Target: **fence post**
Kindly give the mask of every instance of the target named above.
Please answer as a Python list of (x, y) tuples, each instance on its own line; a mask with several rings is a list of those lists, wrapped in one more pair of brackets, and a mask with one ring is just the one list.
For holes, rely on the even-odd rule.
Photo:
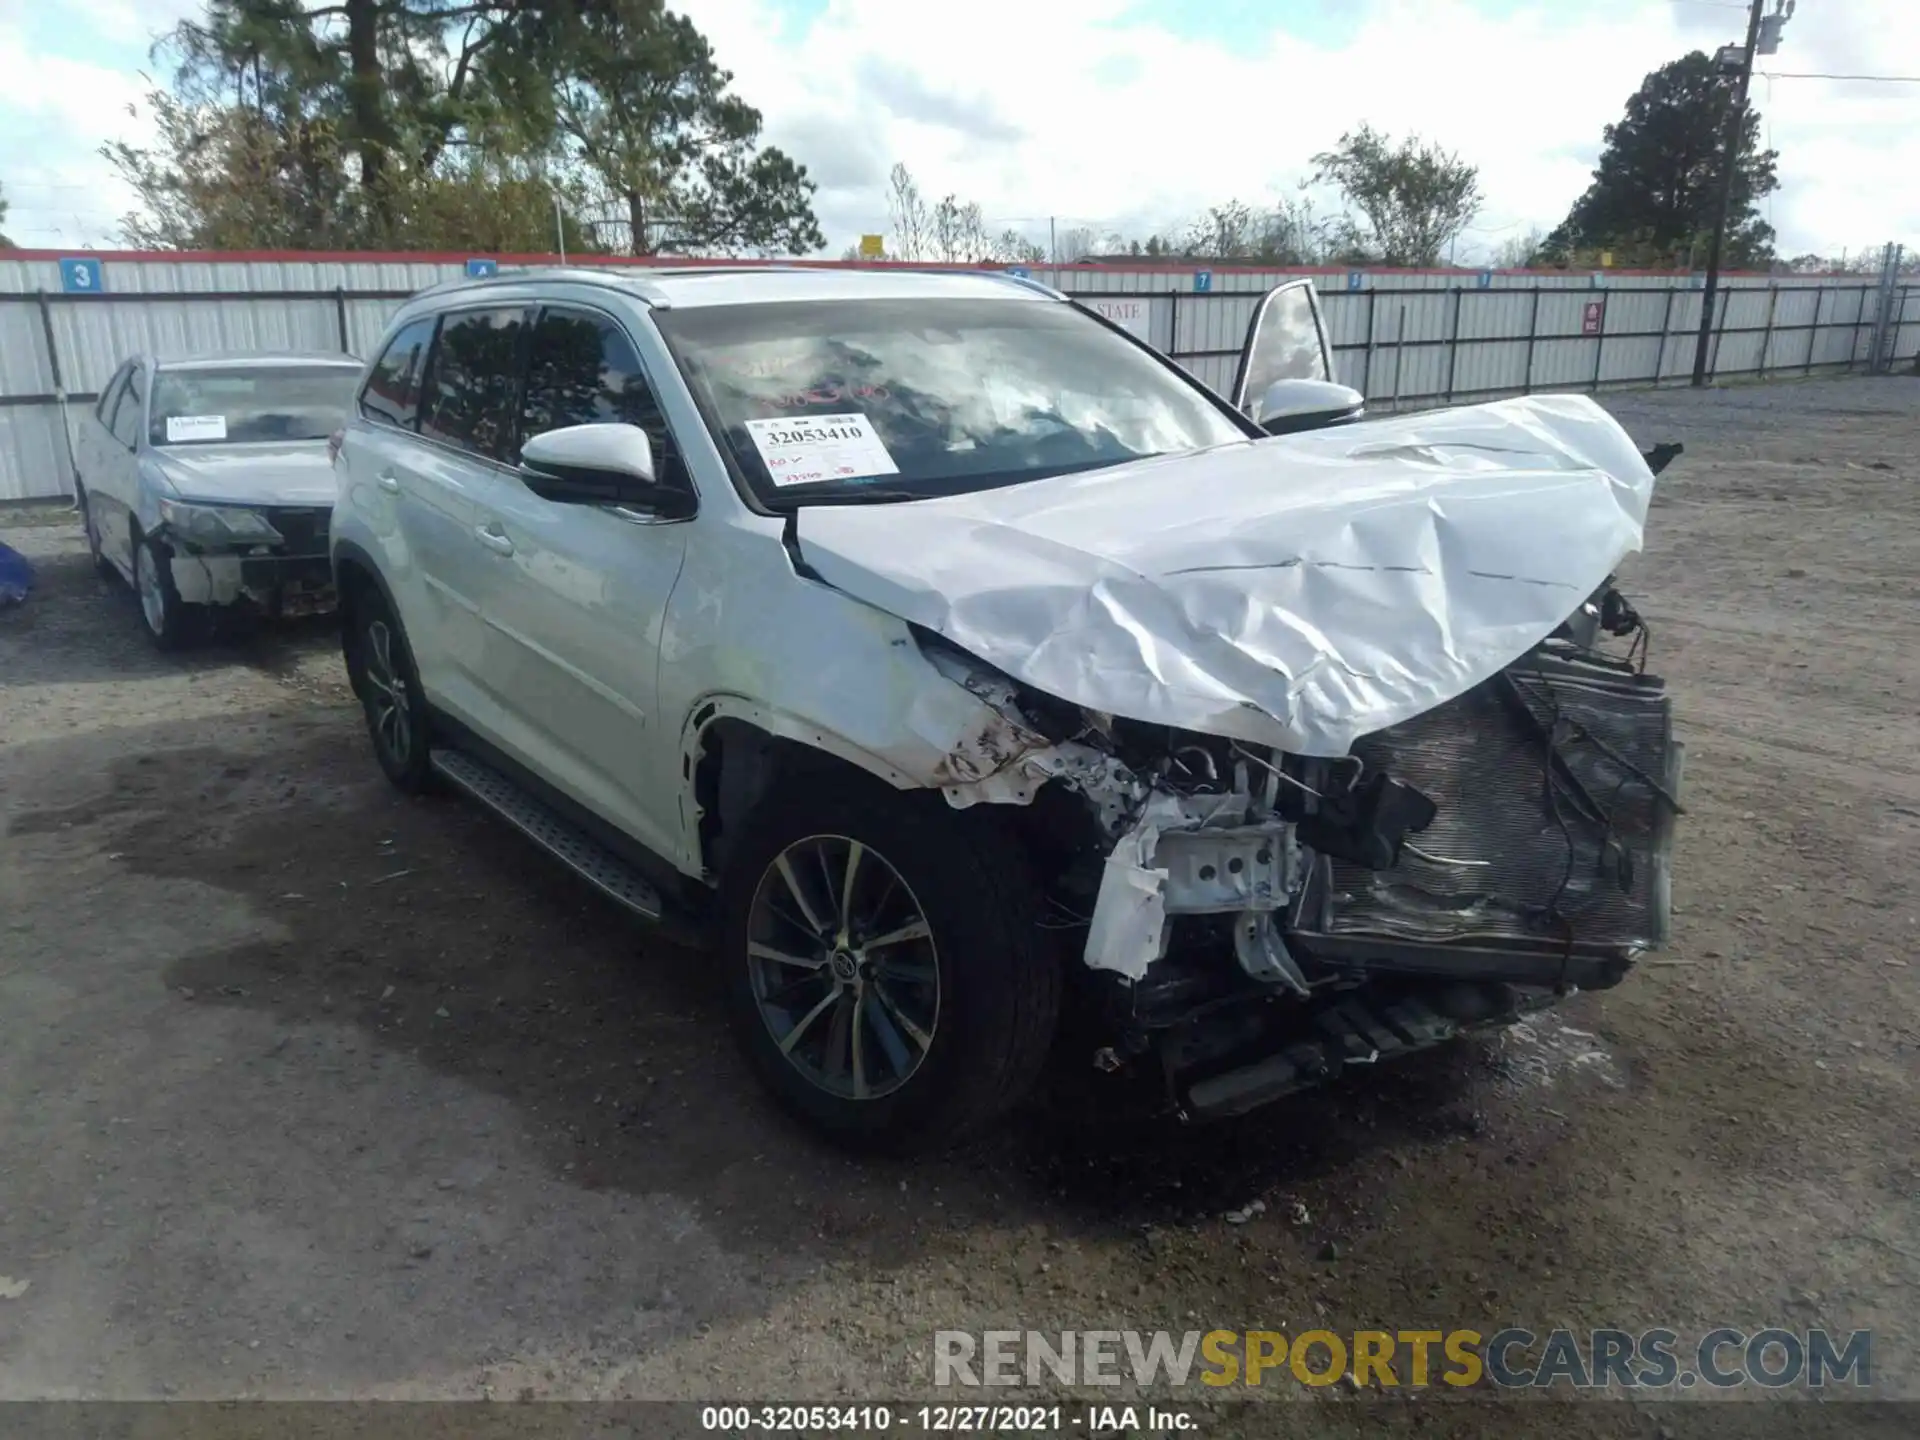
[(351, 349), (344, 286), (336, 286), (335, 292), (336, 312), (339, 346), (341, 353), (351, 355)]
[(1462, 304), (1464, 295), (1464, 287), (1458, 286), (1453, 288), (1454, 300), (1451, 328), (1448, 339), (1447, 369), (1444, 390), (1444, 403), (1450, 405), (1453, 397)]
[(1541, 287), (1537, 281), (1532, 287), (1532, 300), (1530, 311), (1525, 358), (1525, 373), (1523, 383), (1523, 393), (1531, 394), (1534, 354), (1537, 337), (1537, 325), (1540, 306)]
[(1375, 323), (1376, 293), (1370, 286), (1365, 292), (1367, 302), (1366, 313), (1365, 375), (1362, 387), (1363, 395), (1371, 399), (1374, 393), (1373, 380), (1373, 363), (1375, 352)]
[(1599, 387), (1604, 353), (1608, 304), (1602, 300), (1599, 321), (1599, 328), (1596, 334), (1595, 360), (1590, 385), (1590, 392), (1597, 395)]
[(1735, 290), (1731, 285), (1720, 290), (1720, 305), (1714, 324), (1712, 348), (1707, 369), (1707, 377), (1710, 382), (1718, 378), (1718, 360), (1731, 298)]
[(1664, 378), (1665, 358), (1670, 331), (1673, 311), (1678, 288), (1670, 283), (1667, 290), (1667, 299), (1664, 311), (1659, 350), (1653, 377), (1653, 385), (1657, 390)]
[(1865, 323), (1867, 312), (1867, 298), (1871, 288), (1864, 285), (1858, 288), (1859, 303), (1856, 314), (1856, 319), (1851, 328), (1850, 346), (1847, 362), (1847, 372), (1851, 375), (1857, 363), (1861, 327)]
[(51, 322), (51, 308), (47, 292), (42, 286), (35, 293), (60, 425), (62, 447), (75, 509), (78, 509), (79, 477), (73, 451), (72, 435), (68, 415), (66, 390), (59, 359), (54, 329)]
[(1821, 309), (1829, 287), (1822, 285), (1816, 289), (1816, 306), (1810, 333), (1803, 375), (1811, 375), (1821, 327)]
[(1392, 390), (1392, 407), (1397, 415), (1400, 399), (1400, 392), (1405, 323), (1407, 312), (1407, 306), (1404, 302), (1399, 306), (1396, 322), (1396, 330), (1394, 340), (1394, 360)]
[(1769, 301), (1757, 371), (1763, 380), (1767, 372), (1767, 362), (1772, 332), (1774, 324), (1779, 290), (1778, 281), (1769, 284)]

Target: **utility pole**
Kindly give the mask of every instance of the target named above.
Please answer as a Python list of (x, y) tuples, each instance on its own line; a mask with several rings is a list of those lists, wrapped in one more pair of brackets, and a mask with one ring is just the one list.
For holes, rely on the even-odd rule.
[(1761, 27), (1764, 0), (1751, 0), (1747, 27), (1732, 107), (1729, 113), (1722, 149), (1716, 217), (1711, 239), (1691, 384), (1696, 389), (1706, 385), (1711, 335), (1723, 248), (1750, 84)]

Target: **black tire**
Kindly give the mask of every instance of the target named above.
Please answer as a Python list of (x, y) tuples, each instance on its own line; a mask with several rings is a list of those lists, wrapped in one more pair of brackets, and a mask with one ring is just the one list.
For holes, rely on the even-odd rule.
[[(797, 776), (777, 786), (745, 822), (721, 880), (721, 951), (732, 1029), (754, 1070), (783, 1107), (832, 1140), (852, 1148), (898, 1154), (944, 1148), (974, 1135), (1017, 1104), (1036, 1083), (1053, 1040), (1062, 997), (1058, 956), (1037, 923), (1038, 893), (1024, 851), (1004, 822), (980, 810), (956, 812), (935, 792), (901, 792), (857, 773), (837, 771)], [(768, 962), (749, 958), (761, 885), (779, 883), (778, 859), (822, 838), (859, 842), (862, 854), (880, 858), (880, 883), (898, 882), (932, 934), (913, 964), (938, 973), (936, 1023), (915, 1067), (885, 1093), (862, 1098), (829, 1092), (783, 1052), (755, 982)], [(886, 1065), (886, 1039), (855, 999), (849, 1029)], [(799, 984), (835, 984), (827, 971), (784, 971)], [(886, 1023), (895, 1047), (918, 1032)], [(869, 994), (881, 995), (882, 961)], [(793, 1013), (810, 1004), (811, 996), (792, 1001)], [(823, 879), (827, 905), (837, 903)]]
[(343, 608), (343, 645), (351, 686), (361, 702), (376, 759), (388, 779), (402, 791), (418, 794), (432, 788), (430, 757), (431, 730), (424, 698), (405, 631), (379, 591), (371, 585), (362, 585), (354, 591)]
[(105, 556), (102, 541), (97, 528), (98, 517), (84, 486), (76, 488), (76, 497), (81, 513), (83, 528), (91, 562), (98, 575), (110, 581), (120, 579), (119, 572)]
[(206, 635), (206, 607), (185, 602), (176, 587), (171, 570), (172, 550), (162, 542), (146, 536), (136, 528), (132, 534), (135, 578), (134, 593), (147, 633), (156, 647), (165, 652), (181, 651), (199, 642)]

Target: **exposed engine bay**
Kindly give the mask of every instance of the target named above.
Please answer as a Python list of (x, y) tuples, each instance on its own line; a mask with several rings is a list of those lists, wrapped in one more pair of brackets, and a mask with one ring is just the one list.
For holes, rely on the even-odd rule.
[(1645, 673), (1647, 629), (1610, 578), (1563, 627), (1488, 680), (1428, 712), (1358, 740), (1348, 757), (1310, 757), (1083, 711), (987, 671), (929, 634), (919, 638), (934, 661), (1028, 734), (1033, 749), (980, 785), (950, 788), (954, 804), (1009, 799), (1005, 786), (1031, 783), (1037, 827), (1049, 837), (1049, 924), (1079, 949), (1107, 1032), (1094, 1063), (1112, 1071), (1146, 1059), (1163, 1069), (1177, 1103), (1192, 1113), (1236, 1113), (1326, 1078), (1348, 1063), (1367, 1063), (1515, 1016), (1572, 991), (1617, 985), (1638, 955), (1668, 937), (1669, 859), (1683, 764), (1664, 682)]

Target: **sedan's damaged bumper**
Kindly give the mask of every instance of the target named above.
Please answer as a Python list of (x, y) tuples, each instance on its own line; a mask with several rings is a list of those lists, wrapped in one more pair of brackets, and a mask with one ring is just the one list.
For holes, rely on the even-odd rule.
[(182, 602), (219, 607), (244, 605), (270, 617), (295, 617), (331, 611), (336, 599), (327, 545), (329, 512), (311, 507), (275, 507), (262, 512), (283, 538), (279, 544), (214, 544), (163, 526), (159, 536), (170, 545), (172, 578)]

